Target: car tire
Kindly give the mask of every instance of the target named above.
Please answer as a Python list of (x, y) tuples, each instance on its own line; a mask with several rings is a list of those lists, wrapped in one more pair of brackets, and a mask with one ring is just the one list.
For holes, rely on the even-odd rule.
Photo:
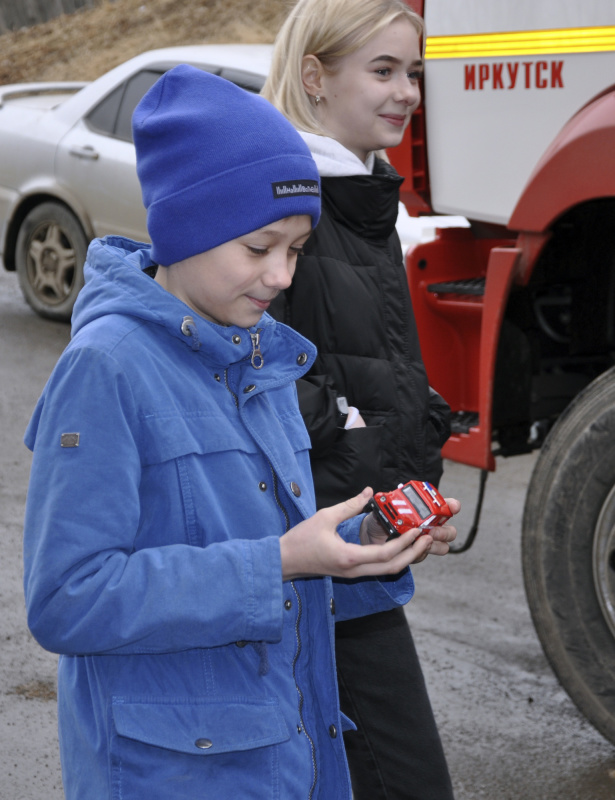
[(523, 519), (522, 554), (525, 588), (533, 621), (545, 653), (560, 682), (582, 713), (606, 738), (615, 744), (615, 620), (615, 448), (612, 443), (615, 426), (615, 367), (595, 380), (573, 400), (546, 438), (535, 466), (526, 500)]
[(31, 210), (23, 220), (17, 237), (15, 260), (20, 286), (27, 303), (42, 317), (69, 323), (75, 299), (83, 285), (83, 267), (87, 252), (88, 240), (78, 220), (68, 208), (58, 202), (45, 202)]

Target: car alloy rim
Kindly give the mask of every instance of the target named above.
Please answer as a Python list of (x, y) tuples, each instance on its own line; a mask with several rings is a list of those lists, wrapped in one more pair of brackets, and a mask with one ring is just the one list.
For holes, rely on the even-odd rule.
[(594, 534), (593, 551), (593, 565), (594, 583), (601, 609), (606, 621), (615, 637), (615, 485), (606, 499), (597, 522)]
[(76, 258), (75, 251), (66, 233), (57, 222), (43, 222), (34, 231), (29, 241), (27, 257), (28, 278), (33, 290), (39, 298), (47, 304), (61, 304), (70, 294), (74, 283)]

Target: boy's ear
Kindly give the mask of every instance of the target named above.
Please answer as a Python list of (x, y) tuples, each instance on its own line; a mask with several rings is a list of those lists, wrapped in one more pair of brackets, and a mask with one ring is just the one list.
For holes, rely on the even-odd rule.
[(304, 88), (307, 94), (313, 97), (322, 93), (322, 80), (323, 68), (319, 59), (314, 55), (310, 55), (303, 56), (302, 63), (301, 75)]

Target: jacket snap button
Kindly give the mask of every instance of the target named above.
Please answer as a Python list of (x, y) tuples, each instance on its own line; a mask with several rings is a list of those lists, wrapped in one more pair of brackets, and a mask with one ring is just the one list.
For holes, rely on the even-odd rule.
[(290, 487), (292, 492), (294, 496), (299, 497), (301, 496), (301, 490), (297, 483), (293, 482), (291, 482)]
[(330, 601), (330, 610), (332, 615), (335, 615), (335, 602), (334, 598), (331, 598)]
[(297, 358), (297, 364), (301, 366), (302, 366), (307, 362), (308, 358), (307, 354), (305, 353), (301, 353)]
[(221, 378), (219, 374), (215, 373), (217, 374), (214, 374), (214, 379), (218, 382), (220, 382)]
[(261, 481), (260, 483), (259, 481), (259, 489), (263, 492), (265, 492), (267, 489), (267, 485), (266, 483)]
[(241, 337), (238, 335), (236, 334), (232, 336), (232, 343), (236, 345), (240, 344), (241, 342)]
[(290, 610), (292, 607), (292, 601), (287, 599), (284, 604), (284, 606), (286, 610)]
[(246, 646), (248, 642), (241, 640), (235, 643), (237, 647), (242, 648)]
[(213, 745), (212, 741), (206, 738), (200, 738), (195, 741), (195, 746), (200, 749), (210, 749)]
[(256, 386), (252, 384), (247, 386), (243, 389), (244, 394), (245, 393), (249, 393), (255, 390), (256, 388)]
[(337, 731), (336, 727), (333, 723), (329, 728), (329, 733), (332, 739), (337, 737)]

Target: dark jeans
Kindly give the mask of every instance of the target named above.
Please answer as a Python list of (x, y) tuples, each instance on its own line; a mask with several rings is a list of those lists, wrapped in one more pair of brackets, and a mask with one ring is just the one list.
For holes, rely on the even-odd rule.
[(397, 609), (336, 624), (336, 652), (341, 709), (358, 726), (358, 731), (345, 732), (344, 737), (350, 769), (354, 800), (453, 800), (452, 784), (419, 661), (403, 609)]

